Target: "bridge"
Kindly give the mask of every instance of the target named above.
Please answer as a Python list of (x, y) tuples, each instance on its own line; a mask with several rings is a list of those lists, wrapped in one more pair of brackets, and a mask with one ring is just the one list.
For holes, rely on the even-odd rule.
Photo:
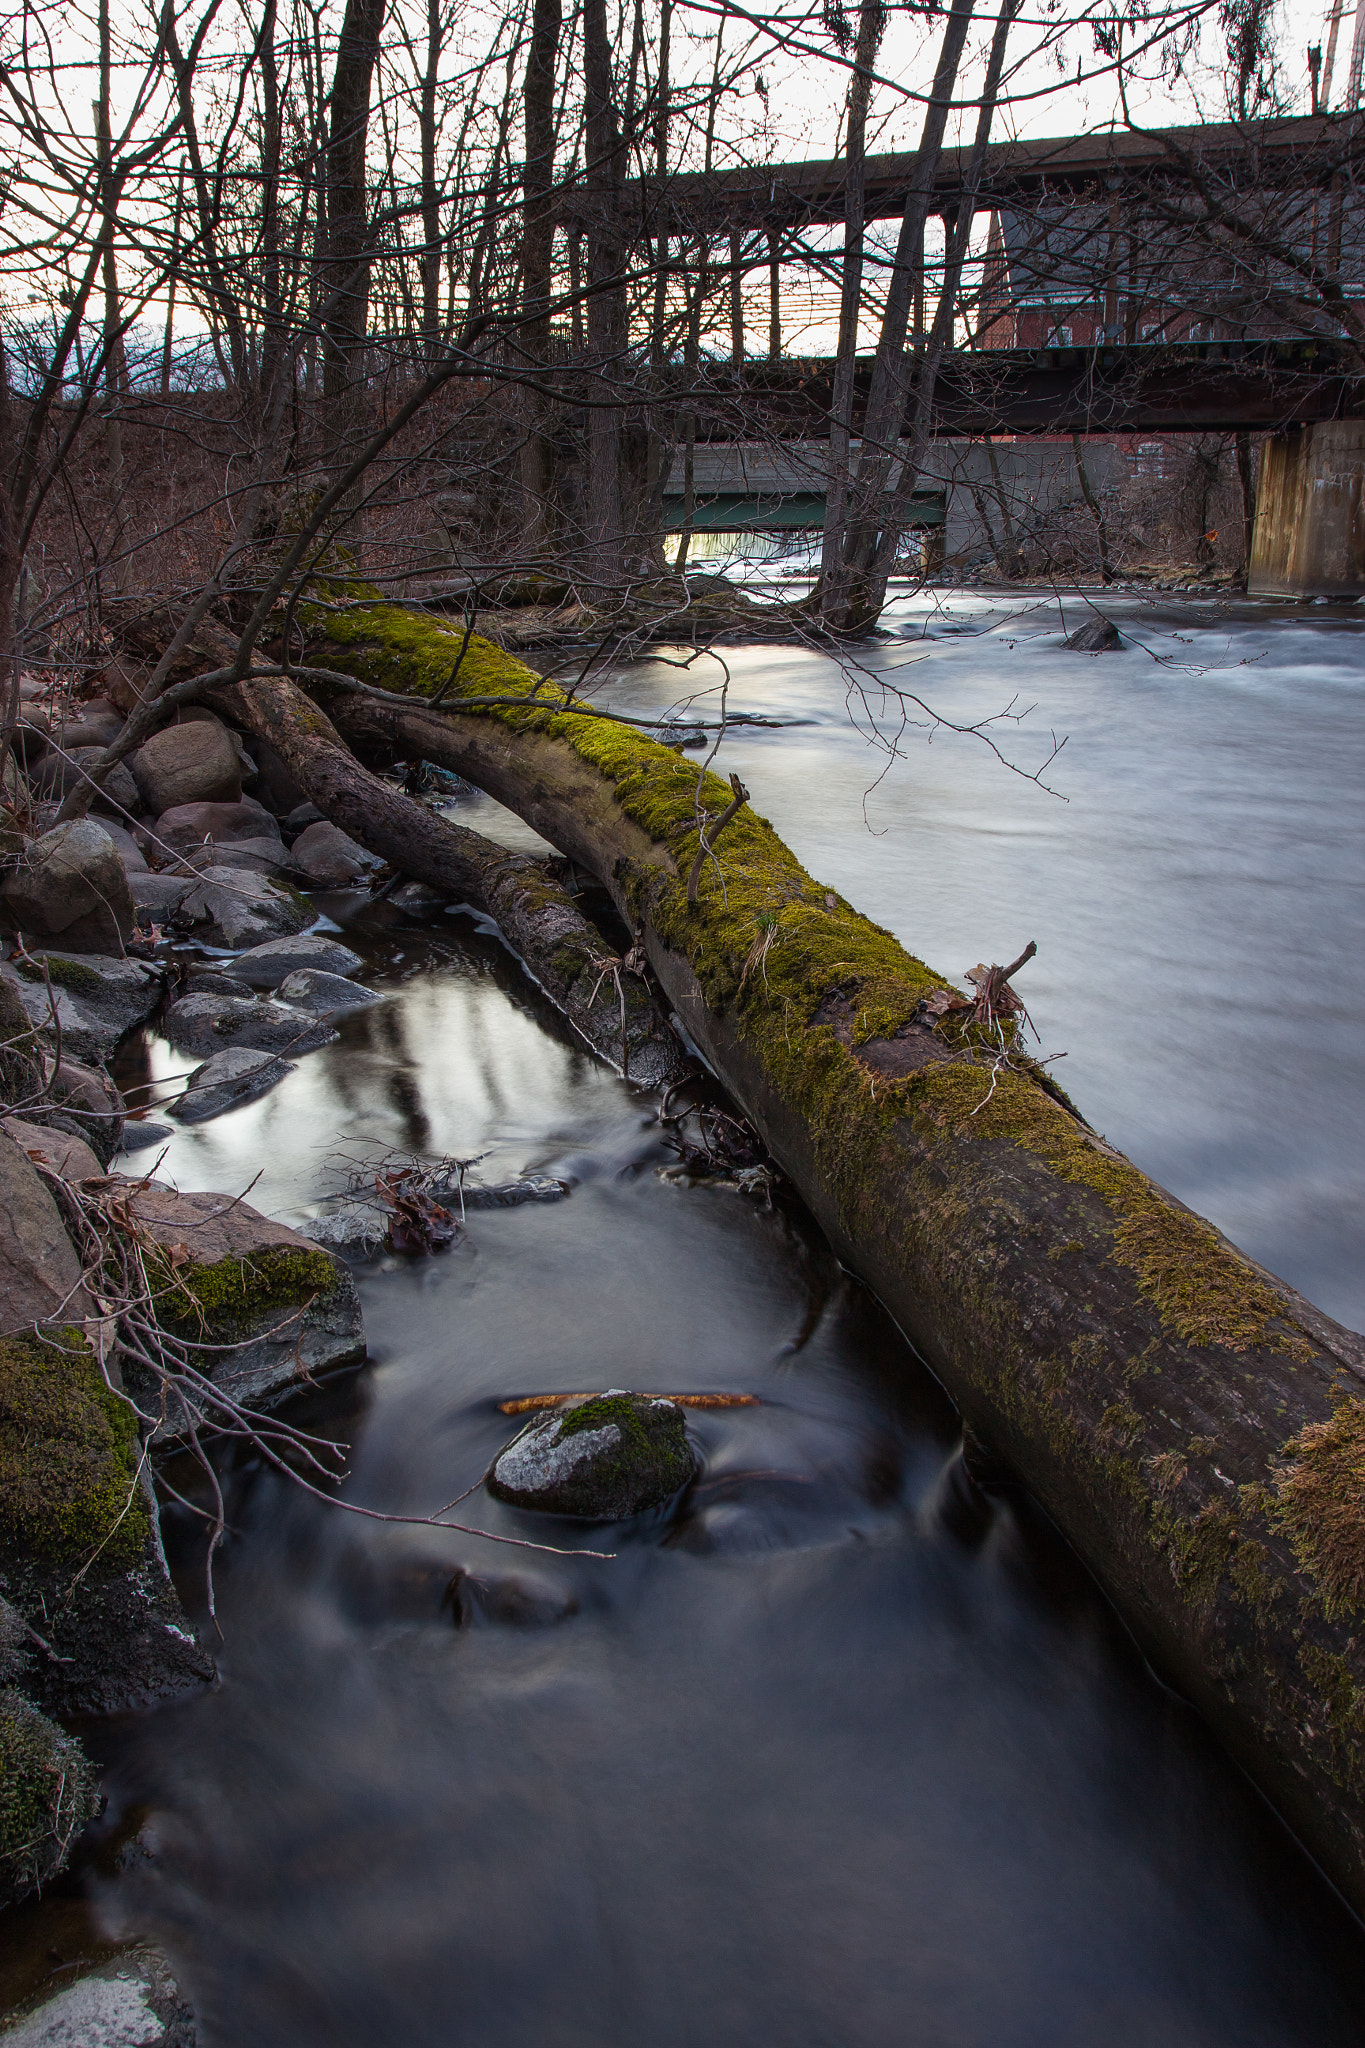
[[(1273, 340), (962, 350), (945, 351), (936, 377), (932, 413), (936, 437), (1207, 432), (1274, 429), (1365, 414), (1365, 383), (1351, 349), (1332, 341)], [(831, 359), (783, 359), (744, 364), (703, 364), (695, 377), (671, 373), (675, 402), (695, 410), (697, 439), (722, 442), (765, 434), (777, 439), (827, 439), (835, 365)], [(855, 376), (854, 431), (859, 429), (871, 379), (871, 359), (860, 359)]]
[[(1354, 114), (1282, 118), (1240, 125), (1228, 123), (990, 143), (975, 201), (979, 213), (1023, 205), (1192, 190), (1192, 171), (1260, 191), (1327, 193), (1343, 172), (1343, 156), (1365, 155), (1365, 116)], [(779, 231), (844, 223), (847, 164), (840, 158), (679, 173), (662, 180), (631, 180), (624, 193), (627, 218), (640, 222), (656, 216), (664, 203), (680, 231), (718, 235), (734, 228)], [(867, 156), (865, 160), (865, 218), (874, 222), (903, 214), (917, 160), (915, 151)], [(931, 183), (931, 214), (955, 208), (963, 193), (970, 149), (944, 148)], [(588, 194), (582, 186), (568, 188), (560, 204), (566, 226), (588, 218)]]
[[(1365, 213), (1356, 194), (1365, 156), (1365, 113), (998, 142), (988, 147), (972, 208), (994, 216), (977, 326), (980, 346), (944, 352), (932, 392), (932, 434), (939, 440), (1266, 431), (1251, 587), (1294, 594), (1365, 594), (1365, 384), (1361, 352), (1323, 298), (1294, 300), (1296, 254), (1344, 279), (1347, 298), (1365, 301)], [(616, 195), (617, 222), (639, 240), (668, 235), (681, 263), (731, 295), (732, 358), (664, 372), (677, 411), (704, 445), (817, 444), (828, 436), (835, 364), (781, 354), (778, 266), (804, 262), (837, 279), (843, 253), (826, 232), (844, 225), (848, 164), (837, 159), (638, 178)], [(713, 527), (729, 508), (748, 525), (814, 524), (824, 491), (808, 479), (804, 491), (716, 493), (704, 517)], [(864, 221), (874, 223), (903, 215), (919, 163), (915, 152), (866, 159)], [(769, 360), (741, 359), (743, 277), (767, 265), (772, 295)], [(931, 179), (929, 214), (956, 215), (967, 186), (969, 149), (944, 150)], [(572, 232), (590, 229), (603, 196), (577, 186), (560, 196), (560, 221)], [(1262, 234), (1219, 239), (1209, 189), (1258, 222)], [(858, 432), (870, 382), (870, 361), (856, 366), (853, 431)], [(1088, 334), (1058, 336), (1057, 305), (1075, 309)], [(1031, 323), (1018, 312), (1030, 308), (1038, 346), (1017, 346)], [(668, 492), (669, 522), (678, 524), (676, 473)], [(926, 498), (919, 524), (944, 518)]]

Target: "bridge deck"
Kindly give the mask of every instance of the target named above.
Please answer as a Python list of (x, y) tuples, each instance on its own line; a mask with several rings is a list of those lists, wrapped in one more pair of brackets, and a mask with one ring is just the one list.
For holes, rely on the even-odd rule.
[[(932, 431), (941, 436), (1115, 434), (1264, 429), (1365, 414), (1365, 380), (1353, 374), (1349, 350), (1331, 341), (1222, 341), (1204, 343), (958, 351), (945, 353), (936, 382)], [(733, 440), (760, 430), (778, 439), (827, 436), (834, 387), (832, 359), (751, 362), (738, 372), (726, 363), (705, 367), (699, 379), (684, 386), (680, 370), (672, 378), (676, 402), (695, 406), (700, 439)], [(861, 420), (871, 375), (871, 360), (861, 360), (857, 371), (854, 428)]]

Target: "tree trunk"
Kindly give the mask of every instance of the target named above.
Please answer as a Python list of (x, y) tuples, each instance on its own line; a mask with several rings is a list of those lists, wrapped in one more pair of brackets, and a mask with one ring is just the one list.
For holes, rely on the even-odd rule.
[(862, 0), (854, 54), (854, 70), (848, 93), (845, 156), (845, 209), (840, 315), (831, 409), (820, 593), (822, 613), (841, 619), (846, 601), (842, 573), (842, 552), (849, 483), (857, 343), (861, 312), (866, 179), (865, 156), (866, 121), (871, 92), (871, 74), (886, 22), (883, 0)]
[[(562, 22), (562, 0), (535, 0), (524, 87), (526, 161), (524, 179), (521, 347), (531, 364), (541, 369), (548, 363), (554, 229), (553, 205), (557, 60)], [(521, 452), (521, 480), (524, 545), (534, 556), (554, 539), (553, 496), (553, 444), (547, 428), (545, 400), (533, 391), (525, 393), (525, 436)]]
[(441, 345), (439, 294), (441, 259), (440, 214), (437, 162), (437, 94), (444, 35), (442, 0), (427, 0), (427, 41), (426, 60), (421, 79), (418, 116), (419, 132), (423, 245), (420, 264), (423, 344), (427, 366), (434, 365)]
[[(922, 257), (924, 229), (959, 65), (976, 0), (954, 0), (948, 14), (901, 225), (874, 363), (861, 448), (842, 553), (844, 570), (850, 588), (870, 574), (886, 521), (886, 499), (913, 372), (913, 356), (906, 348), (907, 330)], [(853, 596), (846, 617), (830, 622), (855, 631), (866, 623), (866, 603)]]
[(586, 496), (588, 571), (603, 596), (620, 587), (625, 577), (625, 540), (622, 483), (622, 409), (613, 397), (613, 385), (625, 382), (627, 330), (620, 223), (621, 145), (613, 93), (612, 64), (605, 0), (583, 0), (586, 173), (589, 207), (587, 281), (587, 343), (591, 375)]
[(387, 0), (347, 0), (337, 51), (326, 158), (327, 247), (324, 274), (323, 368), (324, 436), (328, 461), (344, 468), (343, 454), (357, 439), (364, 425), (365, 367), (369, 285), (369, 230), (366, 158), (372, 80)]
[[(419, 701), (448, 679), (463, 635), (456, 625), (378, 602), (314, 614), (315, 656), (383, 691), (412, 694), (412, 707), (319, 689), (356, 741), (372, 734), (461, 771), (603, 880), (684, 1022), (849, 1265), (867, 1280), (956, 1400), (968, 1424), (1017, 1470), (1092, 1568), (1157, 1666), (1195, 1702), (1359, 1909), (1365, 1907), (1365, 1776), (1357, 1741), (1365, 1710), (1365, 1344), (1258, 1267), (1097, 1136), (1022, 1054), (1006, 1060), (978, 1029), (937, 1025), (948, 985), (804, 871), (766, 822), (744, 807), (720, 836), (690, 906), (685, 877), (699, 850), (698, 812), (716, 820), (731, 791), (685, 758), (601, 718), (554, 711), (564, 694), (485, 641), (471, 641), (446, 709)], [(533, 687), (545, 708), (520, 708)]]

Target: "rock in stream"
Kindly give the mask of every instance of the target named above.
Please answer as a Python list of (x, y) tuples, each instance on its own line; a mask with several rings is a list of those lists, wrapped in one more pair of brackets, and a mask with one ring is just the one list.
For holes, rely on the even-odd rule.
[(617, 1389), (533, 1418), (497, 1458), (486, 1480), (488, 1492), (509, 1505), (599, 1521), (623, 1520), (666, 1501), (691, 1479), (697, 1466), (681, 1409), (672, 1401)]

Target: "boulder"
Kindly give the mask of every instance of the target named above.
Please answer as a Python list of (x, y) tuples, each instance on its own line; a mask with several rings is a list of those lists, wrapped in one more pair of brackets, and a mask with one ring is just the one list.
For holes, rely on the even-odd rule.
[(577, 1594), (548, 1576), (524, 1572), (515, 1575), (493, 1571), (477, 1574), (462, 1567), (451, 1577), (445, 1591), (443, 1605), (452, 1613), (456, 1627), (467, 1627), (479, 1620), (517, 1627), (545, 1627), (570, 1618), (580, 1612)]
[(294, 866), (312, 886), (323, 888), (349, 886), (384, 864), (335, 825), (323, 821), (311, 824), (294, 840), (291, 855)]
[[(75, 787), (85, 784), (92, 764), (103, 757), (103, 745), (67, 746), (61, 753), (50, 750), (34, 771), (32, 781), (36, 796), (46, 800), (61, 800)], [(91, 808), (96, 811), (112, 810), (116, 815), (135, 814), (142, 807), (139, 790), (125, 763), (119, 761), (110, 771), (92, 797)]]
[(219, 845), (266, 838), (280, 841), (279, 825), (269, 811), (248, 796), (237, 802), (201, 802), (182, 804), (163, 812), (156, 820), (155, 835), (166, 846), (180, 852), (209, 840)]
[(78, 699), (73, 708), (73, 716), (80, 720), (114, 720), (120, 729), (124, 721), (123, 714), (109, 696), (97, 694), (86, 698)]
[(228, 962), (225, 966), (209, 965), (197, 965), (190, 968), (187, 975), (185, 993), (205, 993), (250, 998), (254, 992), (250, 984), (229, 970), (234, 963)]
[(0, 965), (0, 977), (15, 984), (26, 1013), (34, 1025), (47, 1031), (51, 1021), (51, 996), (56, 999), (63, 1049), (81, 1060), (99, 1062), (106, 1058), (129, 1030), (152, 1016), (160, 1001), (166, 979), (161, 968), (151, 962), (87, 953), (70, 956), (52, 949), (34, 950), (31, 956)]
[(203, 871), (180, 900), (170, 918), (175, 927), (204, 945), (231, 950), (250, 948), (274, 936), (299, 933), (315, 916), (303, 898), (286, 886), (244, 870), (214, 866)]
[(1069, 650), (1094, 654), (1107, 651), (1121, 651), (1123, 643), (1118, 628), (1107, 618), (1095, 617), (1082, 625), (1065, 638), (1063, 645)]
[(44, 1712), (59, 1716), (125, 1713), (200, 1685), (213, 1677), (213, 1664), (195, 1638), (167, 1576), (143, 1472), (137, 1422), (129, 1404), (109, 1387), (81, 1330), (67, 1323), (46, 1344), (23, 1332), (0, 1337), (0, 1573), (8, 1599), (52, 1647), (22, 1676), (23, 1689)]
[(304, 801), (297, 805), (285, 815), (281, 824), (285, 836), (292, 840), (314, 823), (327, 822), (324, 815), (318, 807), (310, 801)]
[(381, 995), (338, 974), (305, 967), (289, 974), (276, 990), (279, 1000), (321, 1018), (334, 1018), (349, 1011), (370, 1006), (382, 1000)]
[(279, 839), (261, 838), (186, 850), (185, 861), (199, 868), (211, 865), (221, 868), (238, 869), (265, 875), (286, 875), (293, 865), (290, 855)]
[[(256, 762), (248, 751), (240, 733), (232, 726), (224, 726), (236, 752), (244, 783), (255, 780), (258, 772)], [(215, 713), (203, 705), (182, 706), (178, 713), (176, 722), (181, 725), (195, 723), (223, 724)]]
[(129, 870), (129, 886), (134, 905), (137, 929), (143, 933), (169, 925), (197, 882), (194, 874), (156, 873)]
[(175, 1135), (171, 1127), (136, 1117), (129, 1117), (124, 1124), (122, 1151), (130, 1153), (167, 1144)]
[(258, 988), (276, 988), (286, 977), (299, 970), (312, 969), (344, 977), (351, 975), (363, 965), (361, 958), (337, 940), (323, 936), (310, 935), (293, 938), (273, 940), (253, 947), (232, 962), (232, 974)]
[(104, 1169), (99, 1159), (85, 1140), (67, 1131), (44, 1126), (11, 1116), (6, 1119), (3, 1127), (6, 1135), (32, 1160), (36, 1157), (52, 1171), (70, 1181), (101, 1176)]
[(497, 1458), (485, 1482), (493, 1497), (518, 1507), (594, 1520), (621, 1520), (665, 1502), (693, 1477), (696, 1462), (680, 1407), (670, 1401), (614, 1389), (533, 1418)]
[(29, 845), (22, 866), (7, 878), (2, 892), (4, 905), (21, 930), (45, 938), (59, 938), (64, 948), (73, 952), (121, 955), (134, 926), (134, 908), (128, 878), (108, 833), (89, 818), (60, 824)]
[(392, 907), (408, 914), (417, 916), (441, 911), (450, 900), (448, 893), (434, 888), (424, 883), (410, 881), (387, 893), (385, 899)]
[(144, 848), (128, 829), (111, 819), (105, 817), (101, 822), (102, 828), (110, 839), (124, 866), (126, 874), (146, 872), (148, 865)]
[(61, 1988), (27, 2004), (22, 2014), (10, 2022), (2, 2038), (6, 2048), (195, 2048), (197, 2034), (193, 2011), (182, 1994), (163, 1956), (141, 1944), (82, 1972), (74, 1982), (65, 1976)]
[[(185, 1304), (177, 1321), (197, 1341), (237, 1348), (200, 1355), (200, 1369), (236, 1398), (254, 1401), (282, 1396), (316, 1375), (361, 1361), (365, 1353), (360, 1307), (353, 1280), (341, 1260), (281, 1224), (219, 1194), (178, 1192), (154, 1186), (141, 1189), (129, 1199), (138, 1222), (157, 1244), (189, 1248), (190, 1258), (173, 1269)], [(172, 1308), (163, 1306), (163, 1319), (177, 1328)]]
[(0, 1133), (0, 1337), (54, 1322), (78, 1324), (91, 1309), (82, 1281), (82, 1263), (66, 1232), (55, 1201), (32, 1162), (13, 1138)]
[(16, 986), (0, 976), (0, 1102), (15, 1108), (35, 1097), (42, 1088), (44, 1079), (43, 1042), (39, 1039)]
[[(49, 1882), (64, 1866), (71, 1840), (101, 1807), (96, 1775), (78, 1742), (63, 1732), (14, 1688), (0, 1688), (0, 1906), (14, 1904)], [(24, 2048), (99, 2048), (100, 2036), (89, 2031), (64, 2035), (32, 2030), (22, 2019), (17, 2028), (4, 2033), (6, 2048), (17, 2042)], [(7, 1615), (14, 1617), (21, 1640), (28, 1633), (16, 1609), (3, 1602)]]
[(292, 1064), (265, 1052), (232, 1046), (209, 1059), (189, 1075), (187, 1090), (168, 1112), (183, 1124), (205, 1122), (254, 1100), (268, 1092), (294, 1070)]
[(305, 1054), (333, 1041), (337, 1035), (325, 1022), (279, 1001), (251, 996), (244, 998), (199, 989), (178, 1000), (167, 1010), (163, 1027), (166, 1038), (178, 1050), (205, 1059), (229, 1045), (276, 1053)]
[(47, 1076), (47, 1100), (26, 1110), (27, 1120), (69, 1131), (84, 1138), (105, 1167), (121, 1143), (124, 1119), (121, 1097), (107, 1077), (69, 1056), (64, 1048), (61, 1062)]
[(235, 802), (241, 797), (241, 767), (230, 733), (217, 720), (173, 725), (155, 734), (130, 759), (131, 770), (147, 809), (158, 816), (173, 807), (200, 802)]

